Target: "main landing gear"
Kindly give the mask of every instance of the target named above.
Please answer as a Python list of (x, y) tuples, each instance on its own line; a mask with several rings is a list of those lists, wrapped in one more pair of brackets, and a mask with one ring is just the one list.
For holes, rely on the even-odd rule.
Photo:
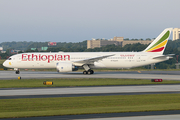
[(90, 69), (90, 68), (86, 63), (84, 66), (83, 64), (83, 68), (86, 70), (84, 71), (83, 72), (84, 75), (88, 74), (89, 75), (94, 73), (94, 71)]
[(88, 74), (89, 75), (94, 73), (94, 71), (93, 70), (89, 70), (87, 71), (83, 71), (84, 76), (85, 75)]

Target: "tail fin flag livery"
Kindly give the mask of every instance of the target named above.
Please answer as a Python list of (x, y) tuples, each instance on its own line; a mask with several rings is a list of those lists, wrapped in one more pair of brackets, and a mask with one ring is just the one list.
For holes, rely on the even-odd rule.
[(173, 55), (174, 54), (164, 55), (163, 54), (172, 30), (172, 28), (166, 28), (145, 50), (140, 52), (40, 52), (26, 53), (22, 53), (10, 56), (2, 65), (8, 68), (14, 68), (16, 74), (19, 74), (19, 69), (57, 69), (58, 72), (69, 72), (76, 71), (79, 69), (84, 69), (83, 74), (92, 74), (94, 73), (93, 69), (104, 68), (114, 68), (116, 69), (125, 68), (129, 69), (130, 68), (138, 67), (147, 65), (162, 62), (171, 59)]
[(164, 51), (168, 41), (170, 35), (173, 28), (169, 28), (165, 29), (152, 43), (142, 52), (152, 52), (156, 53), (163, 54)]

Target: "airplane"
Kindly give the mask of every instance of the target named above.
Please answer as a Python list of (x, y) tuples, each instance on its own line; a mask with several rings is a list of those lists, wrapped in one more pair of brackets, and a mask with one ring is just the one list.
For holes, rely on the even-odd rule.
[(45, 69), (56, 68), (58, 72), (69, 72), (76, 71), (81, 68), (83, 68), (84, 69), (83, 74), (89, 74), (89, 75), (94, 73), (93, 69), (100, 68), (112, 68), (117, 69), (124, 68), (126, 69), (136, 67), (143, 66), (168, 60), (175, 54), (163, 55), (164, 51), (168, 41), (170, 35), (173, 28), (167, 28), (163, 30), (163, 31), (146, 49), (140, 52), (41, 52), (23, 53), (14, 55), (8, 58), (2, 65), (8, 68), (14, 68), (16, 74), (20, 73), (19, 69)]

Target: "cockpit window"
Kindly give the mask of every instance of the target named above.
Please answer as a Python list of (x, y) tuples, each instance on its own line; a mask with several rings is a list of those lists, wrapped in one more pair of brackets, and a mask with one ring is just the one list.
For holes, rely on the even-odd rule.
[(8, 58), (8, 60), (12, 60), (12, 58)]

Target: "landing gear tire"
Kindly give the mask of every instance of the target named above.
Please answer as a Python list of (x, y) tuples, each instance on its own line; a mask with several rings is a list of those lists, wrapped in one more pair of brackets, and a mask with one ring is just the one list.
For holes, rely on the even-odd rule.
[(89, 70), (87, 71), (83, 71), (84, 76), (85, 75), (88, 74), (89, 75), (94, 73), (94, 71), (93, 70)]
[(90, 75), (91, 73), (91, 71), (87, 71), (87, 74)]
[(86, 75), (87, 73), (87, 71), (83, 71), (83, 74)]
[(91, 74), (94, 74), (94, 71), (92, 70), (90, 70)]
[(19, 70), (14, 73), (18, 74), (20, 73), (20, 72)]

